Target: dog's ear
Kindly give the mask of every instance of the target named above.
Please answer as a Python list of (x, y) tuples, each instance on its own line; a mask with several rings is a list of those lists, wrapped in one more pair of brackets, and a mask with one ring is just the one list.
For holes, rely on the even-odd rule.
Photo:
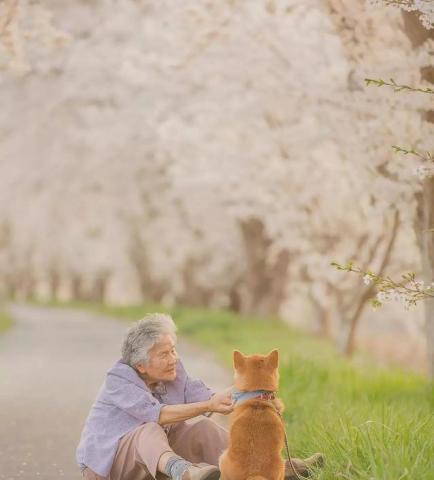
[(243, 354), (239, 351), (238, 350), (234, 350), (233, 355), (233, 360), (234, 368), (237, 369), (243, 366), (245, 362), (245, 358)]
[(278, 360), (279, 358), (278, 351), (279, 350), (275, 349), (269, 353), (268, 357), (268, 361), (269, 365), (273, 368), (277, 368), (278, 366)]

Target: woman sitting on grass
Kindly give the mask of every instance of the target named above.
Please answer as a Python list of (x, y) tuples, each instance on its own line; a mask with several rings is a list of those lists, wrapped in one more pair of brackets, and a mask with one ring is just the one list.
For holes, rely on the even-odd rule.
[[(160, 477), (178, 480), (213, 480), (219, 478), (218, 461), (220, 455), (228, 446), (228, 432), (208, 417), (187, 424), (186, 420), (216, 412), (226, 415), (233, 411), (231, 388), (215, 394), (202, 381), (190, 378), (176, 352), (176, 327), (171, 317), (163, 314), (149, 314), (130, 328), (122, 345), (122, 358), (110, 369), (87, 418), (77, 451), (77, 459), (86, 480), (149, 480)], [(299, 473), (306, 474), (308, 465), (302, 460), (292, 459)], [(292, 478), (289, 472), (285, 479)]]

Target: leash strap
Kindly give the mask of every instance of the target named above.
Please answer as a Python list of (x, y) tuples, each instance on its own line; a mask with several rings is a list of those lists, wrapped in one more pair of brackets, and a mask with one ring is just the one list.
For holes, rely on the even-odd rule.
[(304, 480), (298, 473), (292, 461), (289, 450), (288, 441), (286, 431), (286, 427), (282, 414), (275, 408), (276, 413), (278, 414), (282, 422), (284, 430), (284, 436), (285, 446), (287, 457), (292, 469), (298, 480)]

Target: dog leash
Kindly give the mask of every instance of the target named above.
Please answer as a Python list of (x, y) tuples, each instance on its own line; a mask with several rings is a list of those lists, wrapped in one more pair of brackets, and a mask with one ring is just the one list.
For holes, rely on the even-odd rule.
[(292, 469), (296, 476), (298, 480), (304, 480), (298, 473), (293, 463), (292, 459), (290, 455), (287, 436), (286, 431), (286, 427), (283, 416), (282, 415), (272, 403), (270, 402), (273, 407), (280, 418), (282, 422), (283, 426), (284, 434), (285, 447), (287, 456)]
[[(298, 480), (304, 480), (304, 478), (299, 475), (293, 463), (292, 459), (290, 455), (288, 441), (286, 431), (286, 427), (283, 416), (280, 412), (272, 402), (275, 398), (275, 392), (259, 391), (255, 392), (245, 392), (250, 398), (245, 399), (260, 399), (268, 401), (275, 411), (280, 418), (282, 422), (284, 434), (284, 438), (286, 453), (289, 462), (293, 472)], [(232, 395), (234, 399), (234, 406), (241, 398), (240, 392)]]

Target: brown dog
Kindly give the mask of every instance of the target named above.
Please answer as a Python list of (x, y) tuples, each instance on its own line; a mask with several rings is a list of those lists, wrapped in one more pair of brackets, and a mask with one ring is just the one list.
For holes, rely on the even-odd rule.
[(238, 390), (235, 394), (236, 402), (231, 423), (228, 449), (221, 455), (219, 463), (221, 474), (221, 480), (283, 480), (285, 473), (285, 464), (281, 457), (281, 451), (284, 445), (284, 426), (278, 412), (282, 410), (283, 405), (274, 395), (278, 388), (279, 375), (278, 370), (278, 351), (274, 350), (268, 355), (258, 355), (244, 356), (240, 351), (234, 351), (233, 357), (235, 373), (235, 386)]

